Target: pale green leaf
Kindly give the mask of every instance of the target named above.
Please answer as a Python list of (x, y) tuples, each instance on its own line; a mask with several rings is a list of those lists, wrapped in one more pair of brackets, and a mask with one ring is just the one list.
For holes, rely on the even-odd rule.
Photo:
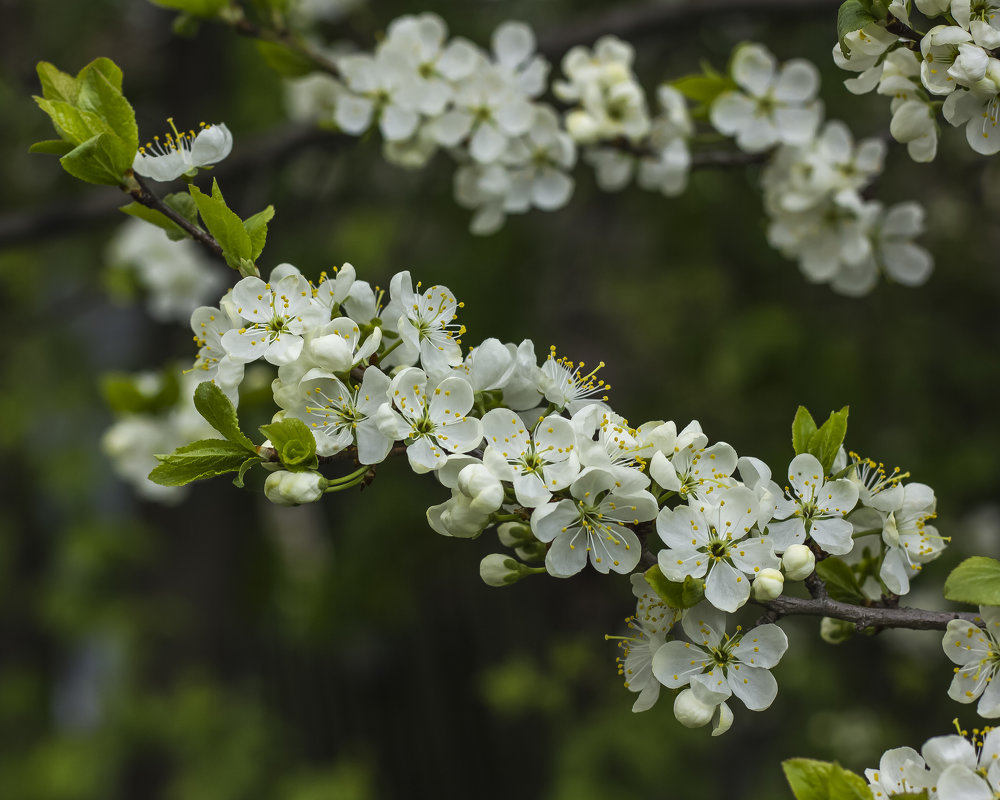
[(977, 605), (1000, 606), (1000, 561), (986, 557), (976, 556), (967, 559), (959, 564), (949, 575), (945, 582), (944, 595), (947, 600)]
[(204, 381), (197, 386), (194, 396), (194, 404), (199, 413), (208, 421), (210, 425), (232, 443), (238, 444), (246, 450), (256, 455), (258, 449), (240, 429), (237, 413), (233, 404), (226, 396), (219, 387), (210, 381)]
[(148, 474), (151, 481), (165, 486), (181, 486), (192, 482), (239, 470), (247, 459), (247, 452), (242, 446), (226, 440), (210, 439), (197, 441), (179, 448), (169, 455), (159, 455), (155, 456), (162, 462)]

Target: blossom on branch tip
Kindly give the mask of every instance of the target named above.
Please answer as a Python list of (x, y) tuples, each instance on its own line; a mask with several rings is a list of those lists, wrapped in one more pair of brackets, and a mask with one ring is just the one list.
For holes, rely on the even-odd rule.
[(174, 126), (172, 118), (167, 118), (173, 130), (165, 135), (162, 143), (157, 135), (153, 141), (138, 149), (132, 167), (134, 172), (161, 182), (170, 181), (200, 168), (217, 163), (227, 157), (232, 148), (232, 136), (225, 124), (207, 125), (201, 122), (199, 131), (179, 132)]

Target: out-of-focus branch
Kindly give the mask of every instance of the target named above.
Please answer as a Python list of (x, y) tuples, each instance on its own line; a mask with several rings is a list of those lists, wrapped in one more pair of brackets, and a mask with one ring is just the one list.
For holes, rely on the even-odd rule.
[(560, 27), (539, 37), (539, 50), (550, 58), (557, 59), (572, 46), (580, 44), (589, 46), (602, 35), (611, 34), (627, 39), (634, 40), (662, 34), (665, 26), (692, 22), (711, 17), (719, 17), (726, 14), (746, 13), (789, 16), (831, 15), (831, 27), (835, 22), (835, 13), (842, 0), (675, 0), (671, 1), (638, 3)]
[[(0, 217), (0, 249), (35, 240), (73, 234), (93, 223), (109, 217), (123, 204), (123, 197), (107, 190), (95, 190), (82, 195), (71, 203), (7, 215)], [(311, 126), (296, 124), (283, 127), (262, 136), (239, 151), (215, 168), (214, 174), (224, 178), (252, 171), (257, 165), (283, 162), (304, 148), (320, 145), (336, 146), (343, 137)]]

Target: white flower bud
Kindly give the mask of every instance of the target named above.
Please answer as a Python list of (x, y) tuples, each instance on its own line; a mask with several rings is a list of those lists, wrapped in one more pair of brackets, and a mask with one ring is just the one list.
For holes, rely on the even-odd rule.
[(771, 568), (764, 568), (755, 577), (753, 582), (752, 589), (754, 599), (760, 601), (764, 602), (775, 599), (780, 596), (783, 590), (784, 577), (779, 570)]
[(848, 640), (856, 633), (856, 628), (852, 623), (842, 620), (826, 617), (821, 619), (820, 632), (821, 638), (829, 644), (838, 644)]
[(518, 562), (509, 556), (501, 554), (491, 554), (482, 559), (480, 566), (480, 575), (483, 581), (489, 586), (500, 587), (511, 585), (520, 579), (521, 573)]
[(335, 333), (331, 333), (313, 339), (308, 346), (309, 353), (316, 362), (319, 367), (334, 373), (346, 372), (351, 369), (353, 353), (351, 347), (343, 337)]
[(497, 478), (483, 465), (478, 462), (464, 467), (459, 474), (457, 488), (464, 495), (469, 498), (469, 505), (471, 510), (480, 514), (489, 514), (498, 510), (502, 505), (504, 498), (504, 490), (501, 481)]
[(600, 128), (596, 120), (586, 112), (579, 109), (568, 114), (565, 121), (567, 131), (574, 140), (581, 144), (591, 144), (599, 138)]
[(705, 726), (712, 720), (716, 707), (707, 705), (698, 700), (691, 689), (685, 689), (678, 694), (674, 701), (673, 710), (676, 718), (684, 727), (693, 728)]
[(320, 499), (328, 482), (322, 475), (316, 472), (291, 472), (282, 470), (270, 474), (266, 479), (264, 488), (265, 494), (270, 501), (279, 505), (295, 505), (314, 502)]
[(808, 546), (800, 544), (792, 544), (784, 551), (781, 564), (787, 579), (792, 580), (802, 580), (811, 575), (815, 567), (815, 556)]
[(498, 526), (497, 533), (501, 544), (507, 547), (517, 547), (534, 539), (529, 525), (515, 522), (506, 522)]
[(461, 538), (475, 538), (482, 532), (489, 523), (489, 515), (480, 513), (472, 509), (470, 499), (465, 495), (453, 489), (452, 497), (445, 502), (428, 508), (426, 515), (428, 523), (435, 532), (445, 536)]

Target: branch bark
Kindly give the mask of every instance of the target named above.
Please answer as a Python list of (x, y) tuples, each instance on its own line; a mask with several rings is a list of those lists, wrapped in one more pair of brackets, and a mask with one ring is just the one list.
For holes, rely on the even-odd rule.
[(854, 623), (858, 629), (871, 628), (902, 628), (920, 630), (945, 630), (949, 621), (958, 619), (967, 621), (982, 627), (984, 622), (975, 612), (938, 612), (912, 608), (891, 608), (879, 606), (858, 606), (833, 600), (828, 597), (800, 598), (783, 596), (764, 603), (757, 603), (766, 609), (766, 618), (773, 623), (782, 617), (799, 615), (834, 618)]

